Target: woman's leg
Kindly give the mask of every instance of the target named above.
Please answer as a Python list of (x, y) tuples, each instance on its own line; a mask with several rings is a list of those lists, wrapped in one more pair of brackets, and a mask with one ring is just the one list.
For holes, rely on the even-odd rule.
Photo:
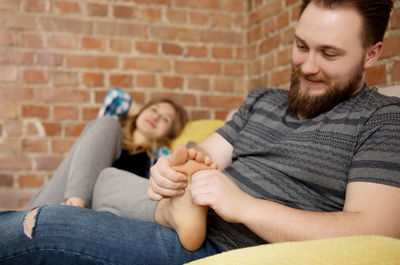
[(154, 221), (154, 213), (157, 203), (157, 202), (150, 200), (147, 195), (148, 183), (148, 179), (136, 175), (126, 171), (110, 167), (103, 170), (100, 174), (98, 178), (93, 192), (92, 205), (92, 209), (94, 210), (106, 212), (107, 211), (119, 216), (137, 219), (147, 221)]
[(70, 197), (79, 197), (85, 200), (87, 206), (90, 207), (92, 194), (94, 185), (99, 174), (104, 168), (111, 166), (113, 162), (120, 155), (121, 149), (121, 140), (122, 136), (121, 129), (119, 122), (113, 118), (109, 117), (102, 117), (89, 123), (84, 130), (54, 174), (49, 182), (42, 187), (32, 199), (30, 203), (30, 207), (36, 207), (48, 203), (59, 203)]
[(109, 213), (103, 213), (83, 208), (60, 205), (42, 206), (37, 212), (32, 211), (27, 215), (28, 211), (24, 212), (0, 212), (0, 230), (2, 234), (0, 242), (0, 264), (102, 264), (181, 264), (193, 260), (218, 253), (222, 250), (207, 240), (199, 250), (195, 252), (186, 251), (180, 244), (176, 233), (170, 229), (161, 226), (154, 223), (119, 217)]

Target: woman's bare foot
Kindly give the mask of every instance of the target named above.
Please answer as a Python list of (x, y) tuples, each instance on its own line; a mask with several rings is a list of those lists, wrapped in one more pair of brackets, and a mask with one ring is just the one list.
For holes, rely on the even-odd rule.
[[(155, 219), (157, 223), (174, 229), (177, 233), (181, 243), (186, 250), (195, 251), (203, 244), (206, 234), (206, 226), (207, 206), (199, 206), (192, 203), (190, 192), (186, 192), (181, 196), (161, 200), (158, 205), (155, 214)], [(191, 175), (198, 171), (211, 168), (215, 170), (216, 164), (199, 162), (200, 159), (194, 159), (193, 154), (189, 155), (188, 150), (180, 145), (172, 155), (172, 166), (176, 171), (184, 173), (188, 178), (188, 186), (189, 188)]]

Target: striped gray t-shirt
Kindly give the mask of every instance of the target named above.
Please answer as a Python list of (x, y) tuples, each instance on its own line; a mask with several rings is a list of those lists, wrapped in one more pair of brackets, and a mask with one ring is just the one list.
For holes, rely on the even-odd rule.
[[(339, 104), (331, 110), (312, 119), (300, 120), (287, 109), (287, 91), (278, 89), (260, 89), (251, 91), (246, 100), (230, 121), (216, 131), (234, 146), (232, 164), (223, 171), (231, 177), (243, 191), (255, 197), (274, 201), (295, 208), (313, 211), (339, 211), (343, 208), (347, 183), (356, 181), (373, 182), (400, 187), (400, 99), (379, 94), (376, 89), (371, 89), (365, 86), (362, 91), (350, 99)], [(208, 217), (208, 238), (227, 250), (266, 243), (243, 225), (226, 223), (210, 209)]]

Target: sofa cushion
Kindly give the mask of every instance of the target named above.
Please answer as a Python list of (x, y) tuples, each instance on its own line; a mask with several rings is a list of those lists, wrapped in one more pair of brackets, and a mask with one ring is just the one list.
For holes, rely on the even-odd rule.
[(258, 246), (239, 249), (225, 252), (188, 263), (191, 265), (222, 265), (226, 264), (233, 265), (282, 265), (286, 264), (307, 265), (342, 265), (389, 264), (400, 264), (400, 240), (392, 238), (379, 236), (354, 236), (352, 237), (344, 237), (307, 241), (267, 244)]
[(197, 120), (188, 122), (185, 126), (182, 132), (171, 144), (171, 149), (173, 152), (178, 145), (186, 145), (190, 142), (198, 143), (213, 133), (217, 129), (221, 127), (225, 121), (221, 120), (201, 119), (203, 120)]

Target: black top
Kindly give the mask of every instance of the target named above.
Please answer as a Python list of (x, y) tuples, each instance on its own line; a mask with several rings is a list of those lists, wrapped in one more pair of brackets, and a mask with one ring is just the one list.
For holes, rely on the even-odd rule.
[(114, 162), (112, 166), (119, 169), (128, 171), (142, 177), (148, 178), (149, 177), (150, 165), (151, 164), (150, 157), (144, 152), (132, 155), (129, 154), (129, 151), (125, 150), (122, 150), (121, 156), (116, 160)]

